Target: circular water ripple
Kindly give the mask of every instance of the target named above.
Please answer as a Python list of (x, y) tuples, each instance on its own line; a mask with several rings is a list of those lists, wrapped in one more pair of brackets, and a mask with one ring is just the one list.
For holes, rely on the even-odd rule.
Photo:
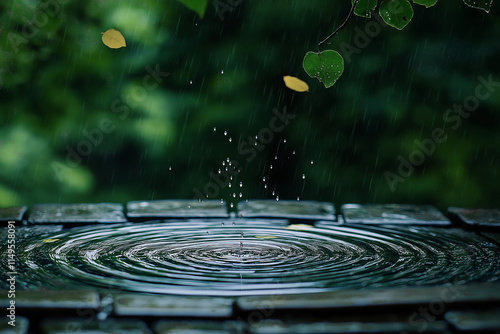
[(259, 223), (237, 221), (236, 226), (227, 223), (199, 221), (164, 222), (159, 221), (153, 223), (95, 226), (75, 228), (51, 235), (50, 239), (25, 241), (18, 244), (17, 256), (25, 270), (19, 270), (18, 283), (27, 287), (37, 281), (45, 285), (86, 286), (131, 291), (191, 295), (207, 295), (230, 296), (268, 294), (277, 290), (281, 293), (317, 292), (343, 288), (386, 287), (437, 284), (448, 282), (493, 281), (500, 277), (500, 249), (473, 234), (454, 229), (432, 228), (345, 226), (330, 226), (316, 227), (296, 226), (299, 230)]

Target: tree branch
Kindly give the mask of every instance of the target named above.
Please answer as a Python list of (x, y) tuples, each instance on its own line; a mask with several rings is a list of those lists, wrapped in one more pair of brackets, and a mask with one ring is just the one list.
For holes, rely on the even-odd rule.
[(318, 43), (318, 47), (319, 47), (325, 43), (331, 38), (339, 32), (345, 26), (352, 16), (354, 9), (357, 4), (359, 0), (355, 0), (347, 17), (343, 23), (331, 34), (326, 38), (320, 42)]

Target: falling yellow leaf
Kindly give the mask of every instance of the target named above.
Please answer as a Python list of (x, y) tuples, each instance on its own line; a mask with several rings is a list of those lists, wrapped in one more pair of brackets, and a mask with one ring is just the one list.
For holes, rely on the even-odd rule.
[(303, 224), (292, 224), (288, 226), (285, 229), (300, 231), (305, 230), (309, 230), (315, 228), (311, 225)]
[(48, 243), (56, 242), (57, 241), (61, 239), (46, 239), (44, 240), (43, 241), (43, 242)]
[(255, 236), (256, 238), (263, 239), (273, 239), (278, 237), (274, 236), (265, 236), (261, 235), (263, 236)]
[(295, 77), (289, 76), (284, 76), (283, 79), (285, 83), (286, 86), (291, 89), (298, 92), (308, 92), (309, 90), (307, 83)]
[(125, 39), (121, 33), (117, 30), (113, 29), (110, 29), (103, 33), (102, 34), (102, 40), (104, 44), (110, 48), (115, 49), (121, 48), (122, 47), (126, 47), (126, 44)]

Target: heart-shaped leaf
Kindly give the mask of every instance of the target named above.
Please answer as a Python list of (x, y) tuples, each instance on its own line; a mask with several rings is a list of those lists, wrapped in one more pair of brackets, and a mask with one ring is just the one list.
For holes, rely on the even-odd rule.
[(464, 0), (464, 3), (468, 6), (473, 8), (482, 9), (488, 13), (489, 13), (491, 5), (493, 0)]
[(316, 78), (325, 85), (326, 88), (332, 87), (344, 71), (344, 61), (341, 55), (337, 51), (327, 50), (316, 53), (311, 51), (306, 53), (303, 62), (303, 68), (310, 77)]
[(379, 14), (387, 24), (397, 29), (401, 30), (409, 23), (412, 18), (414, 13), (411, 5), (408, 0), (384, 0), (381, 4), (379, 8)]
[(177, 0), (180, 2), (184, 4), (185, 6), (194, 11), (201, 17), (202, 19), (205, 13), (208, 1), (209, 0)]
[(414, 3), (424, 6), (427, 8), (434, 6), (437, 2), (439, 0), (413, 0)]
[[(359, 16), (370, 18), (371, 16), (371, 11), (375, 10), (376, 7), (378, 3), (378, 0), (359, 0), (354, 9), (354, 14), (358, 15)], [(355, 0), (351, 0), (351, 2), (353, 5)]]

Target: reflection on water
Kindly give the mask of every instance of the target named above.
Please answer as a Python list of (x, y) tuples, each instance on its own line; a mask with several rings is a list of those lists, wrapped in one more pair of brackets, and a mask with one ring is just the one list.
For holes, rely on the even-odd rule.
[[(291, 229), (284, 226), (272, 226), (256, 221), (228, 221), (223, 224), (219, 221), (154, 222), (142, 224), (123, 224), (80, 227), (47, 234), (42, 237), (34, 236), (19, 240), (17, 252), (19, 263), (17, 283), (20, 288), (33, 288), (40, 285), (50, 288), (94, 287), (119, 290), (190, 295), (223, 295), (227, 296), (269, 294), (278, 290), (282, 293), (315, 292), (346, 288), (383, 287), (440, 284), (447, 282), (494, 281), (500, 277), (500, 249), (477, 236), (460, 230), (437, 228), (379, 227), (355, 225), (345, 226), (323, 224), (316, 227)], [(2, 253), (6, 246), (2, 245)]]

